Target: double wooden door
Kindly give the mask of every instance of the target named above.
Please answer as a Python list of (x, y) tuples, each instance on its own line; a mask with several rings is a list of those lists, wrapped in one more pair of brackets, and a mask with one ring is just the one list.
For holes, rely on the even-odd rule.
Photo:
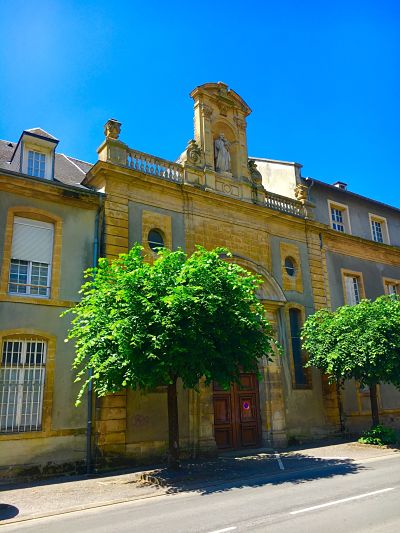
[(214, 419), (214, 431), (217, 447), (222, 450), (256, 447), (261, 444), (258, 381), (255, 374), (241, 374), (240, 379), (240, 384), (233, 384), (229, 390), (222, 389), (218, 384), (214, 382), (213, 389)]

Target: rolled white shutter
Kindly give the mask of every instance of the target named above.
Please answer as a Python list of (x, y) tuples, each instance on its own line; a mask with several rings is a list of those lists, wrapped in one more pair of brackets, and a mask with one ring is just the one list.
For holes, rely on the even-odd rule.
[(53, 238), (54, 228), (53, 224), (19, 217), (15, 217), (14, 219), (12, 249), (12, 258), (22, 260), (40, 262), (50, 264), (52, 260)]

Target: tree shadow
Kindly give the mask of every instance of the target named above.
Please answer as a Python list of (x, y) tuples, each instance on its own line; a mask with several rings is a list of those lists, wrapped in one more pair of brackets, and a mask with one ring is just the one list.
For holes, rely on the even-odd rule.
[(0, 521), (5, 520), (11, 519), (18, 515), (20, 510), (16, 507), (12, 505), (6, 504), (1, 504), (0, 502)]
[(185, 463), (179, 471), (175, 472), (164, 468), (154, 471), (148, 478), (148, 482), (163, 486), (169, 494), (190, 491), (194, 491), (204, 495), (247, 487), (258, 487), (270, 485), (279, 485), (285, 483), (298, 484), (322, 478), (329, 478), (354, 474), (366, 468), (350, 459), (344, 458), (320, 458), (300, 453), (292, 453), (288, 455), (280, 455), (280, 463), (274, 454), (261, 454), (253, 456), (226, 458), (220, 458), (214, 461)]

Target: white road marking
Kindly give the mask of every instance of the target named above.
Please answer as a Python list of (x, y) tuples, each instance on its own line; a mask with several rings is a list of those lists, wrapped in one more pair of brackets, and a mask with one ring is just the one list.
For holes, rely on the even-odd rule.
[(237, 527), (230, 527), (226, 528), (217, 530), (215, 530), (208, 533), (222, 533), (230, 531), (237, 529)]
[(391, 488), (387, 488), (351, 497), (333, 501), (327, 503), (306, 508), (295, 511), (290, 512), (289, 514), (294, 515), (301, 513), (307, 512), (343, 503), (350, 501), (361, 499), (370, 496), (383, 493), (390, 491), (395, 490), (395, 486)]
[(285, 469), (282, 461), (280, 457), (280, 454), (278, 452), (274, 452), (275, 454), (276, 459), (277, 459), (280, 470), (284, 470)]

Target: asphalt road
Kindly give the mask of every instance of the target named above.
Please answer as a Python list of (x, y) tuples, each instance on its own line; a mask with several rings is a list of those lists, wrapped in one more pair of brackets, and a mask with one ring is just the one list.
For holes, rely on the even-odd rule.
[(261, 532), (276, 533), (292, 531), (311, 533), (347, 533), (370, 532), (400, 533), (400, 457), (391, 457), (368, 460), (351, 469), (338, 466), (293, 472), (282, 471), (279, 475), (267, 478), (253, 478), (246, 483), (242, 479), (240, 484), (233, 482), (211, 487), (201, 492), (189, 492), (159, 496), (142, 500), (12, 524), (1, 526), (1, 532), (83, 532), (110, 533), (114, 532), (175, 533), (218, 533)]

